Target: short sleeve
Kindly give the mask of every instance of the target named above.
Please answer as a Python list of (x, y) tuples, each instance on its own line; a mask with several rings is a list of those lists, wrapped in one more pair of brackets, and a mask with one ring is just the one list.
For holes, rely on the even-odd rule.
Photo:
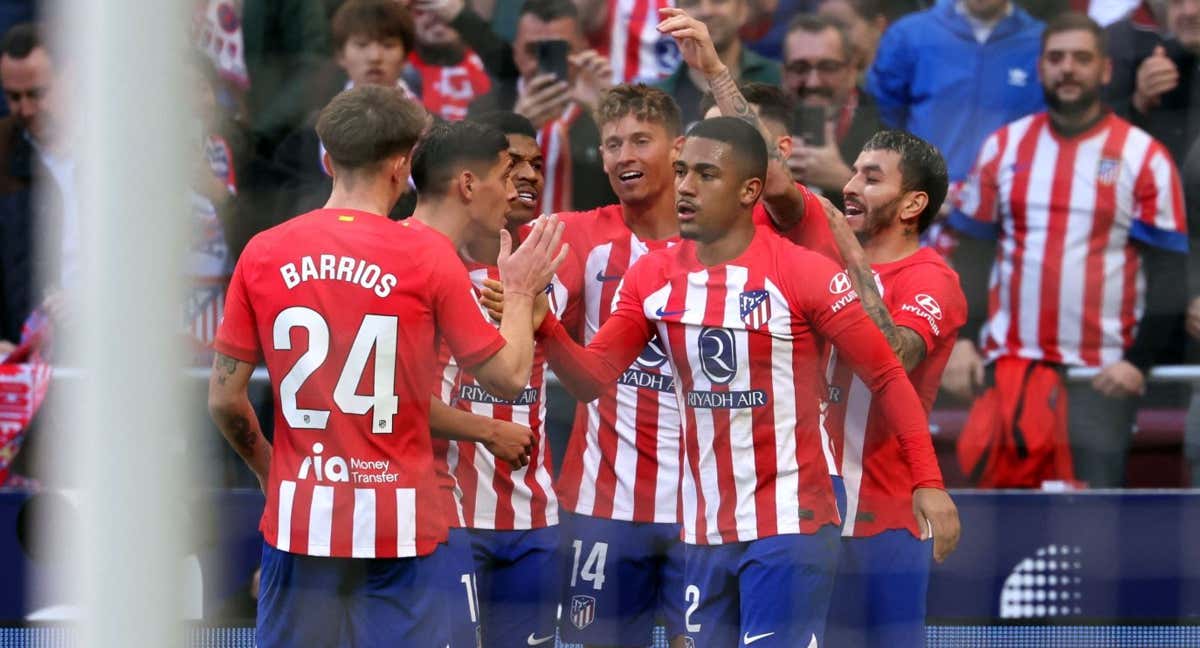
[(1167, 150), (1158, 141), (1153, 141), (1135, 181), (1134, 190), (1134, 217), (1130, 231), (1131, 237), (1145, 244), (1171, 251), (1186, 254), (1188, 250), (1186, 216), (1184, 212), (1182, 186), (1178, 171)]
[(234, 270), (225, 299), (224, 314), (213, 343), (214, 348), (221, 354), (252, 364), (258, 363), (262, 356), (255, 313), (248, 292), (246, 275), (253, 272), (254, 247), (249, 247), (241, 256)]
[(505, 341), (496, 328), (482, 314), (466, 269), (456, 255), (450, 258), (435, 260), (432, 264), (434, 271), (431, 278), (432, 301), (434, 317), (439, 335), (449, 347), (451, 354), (461, 367), (474, 368), (504, 347)]
[(970, 174), (963, 183), (954, 200), (949, 221), (953, 228), (973, 238), (991, 240), (996, 238), (999, 232), (999, 190), (998, 173), (1005, 142), (1006, 129), (1002, 129), (991, 135), (985, 140)]
[(923, 338), (927, 353), (948, 339), (952, 341), (958, 330), (966, 321), (966, 303), (958, 280), (946, 269), (924, 263), (898, 275), (889, 287), (888, 301), (893, 304), (890, 314), (895, 324), (912, 330)]

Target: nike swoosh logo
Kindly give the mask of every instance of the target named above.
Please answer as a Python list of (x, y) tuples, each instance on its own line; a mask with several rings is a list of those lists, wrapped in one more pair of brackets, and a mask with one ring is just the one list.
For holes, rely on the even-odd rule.
[(771, 632), (767, 633), (751, 636), (748, 633), (744, 634), (743, 641), (744, 645), (749, 645), (760, 640), (774, 635), (776, 632)]
[(598, 282), (604, 283), (609, 282), (618, 281), (622, 279), (622, 275), (607, 275), (602, 272), (598, 272), (595, 277)]
[(674, 316), (681, 315), (687, 311), (687, 309), (676, 310), (670, 311), (666, 311), (661, 307), (656, 310), (656, 315), (659, 317), (670, 317)]
[(537, 638), (533, 632), (527, 638), (526, 642), (528, 646), (536, 646), (544, 644), (548, 642), (553, 641), (554, 635), (546, 636), (548, 637)]

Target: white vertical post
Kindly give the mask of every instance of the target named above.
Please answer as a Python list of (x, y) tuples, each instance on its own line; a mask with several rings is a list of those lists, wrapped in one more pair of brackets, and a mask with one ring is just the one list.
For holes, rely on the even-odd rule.
[[(63, 95), (71, 110), (68, 151), (76, 159), (83, 259), (77, 289), (67, 288), (66, 299), (77, 305), (65, 340), (70, 353), (60, 361), (85, 370), (79, 399), (60, 404), (75, 442), (53, 451), (75, 454), (62, 464), (77, 472), (65, 479), (80, 483), (81, 536), (63, 539), (82, 560), (78, 580), (84, 619), (82, 645), (100, 648), (182, 646), (180, 592), (183, 558), (181, 529), (189, 507), (183, 494), (182, 443), (197, 408), (184, 406), (181, 396), (181, 277), (184, 223), (189, 219), (186, 168), (199, 155), (186, 147), (193, 121), (185, 57), (188, 50), (187, 9), (192, 3), (181, 0), (68, 0), (59, 4), (53, 37), (62, 45)], [(42, 245), (53, 254), (55, 241)]]

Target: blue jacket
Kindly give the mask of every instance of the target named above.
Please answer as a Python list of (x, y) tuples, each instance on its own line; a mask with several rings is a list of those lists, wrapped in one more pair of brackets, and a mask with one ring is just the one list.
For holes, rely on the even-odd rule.
[(945, 157), (951, 182), (965, 179), (985, 138), (1004, 124), (1045, 107), (1037, 70), (1042, 24), (1015, 5), (1010, 15), (1002, 19), (984, 44), (977, 43), (970, 23), (956, 11), (954, 0), (941, 0), (935, 7), (901, 18), (885, 32), (867, 80), (867, 90), (875, 97), (884, 123), (890, 127), (905, 129), (935, 145)]

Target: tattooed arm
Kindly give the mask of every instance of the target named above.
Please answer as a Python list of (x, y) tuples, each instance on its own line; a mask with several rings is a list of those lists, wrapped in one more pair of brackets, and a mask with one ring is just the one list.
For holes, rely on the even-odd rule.
[(256, 475), (264, 492), (272, 454), (272, 448), (263, 435), (258, 420), (247, 395), (247, 388), (255, 366), (217, 352), (210, 377), (208, 404), (210, 415), (225, 438)]
[(767, 145), (768, 165), (762, 198), (777, 228), (782, 231), (789, 230), (804, 217), (804, 198), (786, 165), (787, 156), (780, 149), (778, 143), (780, 136), (769, 132), (753, 107), (741, 93), (734, 73), (721, 61), (705, 25), (682, 10), (675, 8), (665, 8), (660, 11), (664, 19), (658, 26), (659, 31), (676, 39), (686, 64), (704, 75), (717, 106), (723, 116), (739, 118), (757, 129)]
[(844, 262), (852, 287), (857, 293), (865, 311), (884, 335), (893, 351), (906, 371), (911, 371), (925, 358), (927, 351), (923, 337), (908, 327), (896, 325), (881, 296), (865, 252), (844, 215), (826, 200), (822, 199), (828, 223)]

